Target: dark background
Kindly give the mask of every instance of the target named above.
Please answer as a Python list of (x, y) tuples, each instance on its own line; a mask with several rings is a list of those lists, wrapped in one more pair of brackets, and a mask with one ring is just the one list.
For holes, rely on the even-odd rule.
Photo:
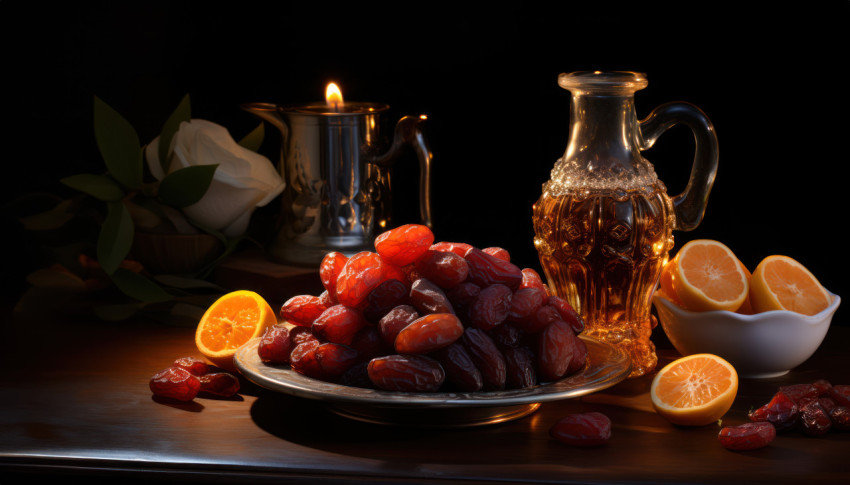
[[(321, 100), (327, 81), (340, 83), (346, 100), (391, 104), (389, 123), (407, 114), (428, 114), (427, 134), (434, 154), (434, 217), (437, 239), (506, 247), (519, 265), (540, 268), (532, 243), (531, 208), (567, 142), (570, 94), (557, 86), (557, 74), (580, 70), (633, 70), (647, 73), (650, 86), (635, 96), (639, 118), (666, 101), (689, 101), (702, 108), (715, 125), (720, 145), (719, 171), (702, 226), (690, 233), (676, 233), (676, 250), (689, 239), (708, 238), (725, 242), (751, 270), (768, 254), (786, 254), (806, 265), (830, 291), (847, 296), (846, 221), (848, 115), (847, 78), (850, 14), (847, 2), (812, 2), (785, 9), (768, 3), (757, 7), (725, 6), (702, 2), (684, 8), (624, 7), (599, 2), (593, 7), (530, 2), (495, 8), (491, 3), (442, 2), (374, 5), (354, 1), (332, 8), (318, 2), (77, 2), (47, 7), (38, 2), (0, 1), (0, 49), (3, 63), (2, 140), (5, 181), (4, 202), (37, 190), (69, 194), (57, 181), (66, 175), (103, 170), (92, 132), (92, 98), (97, 95), (122, 114), (137, 128), (143, 143), (152, 140), (183, 95), (191, 94), (193, 116), (226, 125), (237, 140), (257, 125), (258, 120), (238, 108), (241, 102), (297, 103)], [(646, 154), (673, 196), (685, 188), (692, 160), (693, 138), (685, 127), (674, 127)], [(416, 161), (411, 155), (399, 162), (396, 223), (416, 222)], [(18, 230), (6, 239), (13, 268), (4, 278), (17, 281), (38, 261), (15, 256), (28, 250)], [(268, 126), (262, 152), (276, 161), (280, 139)], [(277, 200), (260, 211), (255, 223), (279, 210)], [(835, 323), (845, 324), (840, 309)]]

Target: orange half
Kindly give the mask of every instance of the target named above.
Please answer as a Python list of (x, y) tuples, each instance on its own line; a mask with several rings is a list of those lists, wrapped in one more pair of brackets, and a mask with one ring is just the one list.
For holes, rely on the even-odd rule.
[(754, 309), (758, 312), (777, 310), (787, 310), (807, 315), (814, 315), (821, 312), (830, 305), (832, 298), (810, 271), (797, 261), (787, 256), (773, 255), (765, 258), (757, 267), (753, 273), (751, 281), (750, 298)]
[(211, 305), (202, 317), (196, 330), (195, 343), (201, 354), (214, 364), (225, 369), (236, 371), (232, 358), (239, 348), (255, 337), (260, 337), (266, 328), (277, 323), (277, 316), (268, 303), (257, 293), (245, 290), (239, 290), (224, 295)]
[(749, 282), (743, 266), (731, 250), (722, 243), (712, 240), (693, 240), (685, 244), (677, 254), (674, 278), (674, 285), (678, 296), (686, 308), (692, 311), (705, 311), (718, 310), (737, 311), (745, 301), (749, 292)]
[(738, 376), (733, 366), (723, 359), (713, 354), (694, 354), (671, 362), (657, 373), (652, 383), (650, 392), (652, 403), (657, 413), (661, 415), (673, 424), (689, 426), (702, 426), (718, 421), (731, 407), (737, 394), (738, 384)]

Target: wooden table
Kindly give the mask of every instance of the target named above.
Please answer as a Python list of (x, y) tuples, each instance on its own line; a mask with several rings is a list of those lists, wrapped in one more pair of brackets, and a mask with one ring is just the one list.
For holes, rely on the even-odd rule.
[[(91, 483), (193, 482), (216, 483), (282, 482), (373, 483), (460, 481), (466, 483), (519, 482), (657, 483), (844, 482), (850, 481), (850, 433), (833, 431), (822, 437), (808, 437), (798, 432), (781, 433), (768, 448), (747, 452), (731, 452), (718, 445), (716, 426), (681, 428), (673, 426), (652, 411), (647, 393), (649, 377), (629, 381), (585, 398), (547, 403), (527, 418), (495, 425), (463, 429), (412, 429), (367, 424), (337, 416), (318, 403), (269, 391), (245, 381), (239, 396), (227, 399), (198, 398), (184, 405), (154, 399), (148, 387), (149, 377), (179, 357), (194, 355), (193, 330), (140, 320), (109, 324), (84, 318), (58, 319), (13, 315), (5, 317), (3, 371), (0, 377), (0, 484), (44, 478), (84, 477)], [(850, 357), (846, 350), (850, 328), (833, 325), (817, 355), (784, 377), (761, 380), (742, 380), (735, 404), (723, 421), (730, 424), (744, 423), (748, 409), (766, 402), (779, 385), (825, 379), (850, 385)], [(570, 448), (548, 437), (549, 426), (567, 414), (591, 410), (602, 411), (613, 421), (613, 435), (608, 446), (590, 449)], [(676, 357), (659, 328), (655, 330), (663, 362)]]

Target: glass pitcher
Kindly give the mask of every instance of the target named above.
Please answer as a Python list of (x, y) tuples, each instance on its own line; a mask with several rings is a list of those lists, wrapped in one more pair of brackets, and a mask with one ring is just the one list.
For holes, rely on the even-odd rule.
[[(655, 323), (650, 314), (652, 295), (669, 251), (673, 246), (673, 230), (691, 231), (701, 222), (716, 172), (718, 159), (717, 139), (712, 123), (698, 107), (683, 102), (667, 103), (653, 110), (645, 120), (637, 121), (633, 94), (648, 85), (645, 74), (631, 72), (594, 72), (561, 73), (558, 84), (571, 92), (570, 139), (564, 155), (556, 163), (539, 199), (533, 206), (534, 244), (552, 290), (571, 304), (584, 317), (587, 335), (620, 346), (630, 354), (633, 378), (652, 371), (658, 361), (650, 337)], [(657, 177), (652, 164), (642, 156), (641, 151), (650, 148), (662, 133), (678, 123), (683, 123), (694, 132), (696, 151), (689, 181), (683, 193), (671, 198), (667, 195), (665, 186)]]

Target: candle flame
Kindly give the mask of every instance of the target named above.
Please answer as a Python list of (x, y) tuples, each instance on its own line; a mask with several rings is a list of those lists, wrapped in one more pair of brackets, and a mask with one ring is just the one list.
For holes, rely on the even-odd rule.
[(332, 107), (336, 111), (338, 111), (340, 106), (343, 102), (342, 94), (338, 86), (334, 83), (328, 83), (325, 96), (327, 104)]

